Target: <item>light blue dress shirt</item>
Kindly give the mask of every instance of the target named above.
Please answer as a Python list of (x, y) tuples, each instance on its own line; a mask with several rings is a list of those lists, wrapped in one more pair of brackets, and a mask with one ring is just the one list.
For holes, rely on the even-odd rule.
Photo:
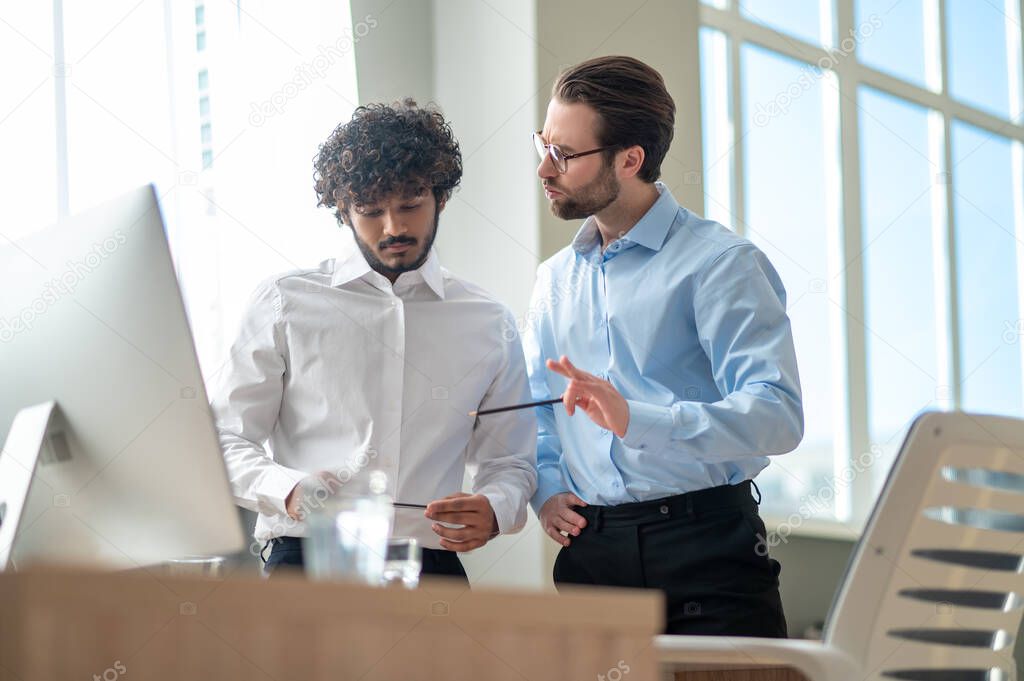
[(610, 381), (628, 401), (631, 416), (624, 438), (599, 427), (580, 409), (570, 418), (562, 404), (538, 408), (538, 489), (531, 502), (536, 511), (551, 495), (570, 490), (589, 504), (611, 505), (649, 500), (752, 479), (769, 464), (768, 456), (795, 450), (803, 435), (802, 398), (784, 287), (776, 271), (762, 251), (721, 224), (701, 218), (680, 206), (663, 184), (656, 183), (660, 197), (635, 226), (603, 251), (594, 218), (586, 220), (571, 244), (540, 265), (523, 337), (534, 400), (561, 396), (568, 380), (544, 367), (544, 361), (566, 355), (579, 368)]

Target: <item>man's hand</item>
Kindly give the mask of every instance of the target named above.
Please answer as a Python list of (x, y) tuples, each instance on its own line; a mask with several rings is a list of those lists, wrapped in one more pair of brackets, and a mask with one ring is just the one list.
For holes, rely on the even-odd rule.
[(285, 500), (285, 504), (287, 515), (294, 520), (302, 520), (302, 506), (303, 496), (299, 490), (303, 485), (302, 480), (295, 485)]
[(630, 415), (628, 402), (609, 381), (601, 379), (594, 375), (577, 369), (564, 354), (559, 361), (547, 360), (547, 368), (569, 379), (569, 383), (563, 394), (563, 402), (569, 415), (573, 416), (577, 406), (583, 410), (593, 422), (602, 428), (613, 431), (619, 438), (624, 437), (628, 427)]
[(344, 484), (337, 476), (328, 471), (321, 471), (302, 480), (294, 487), (285, 499), (286, 512), (290, 518), (301, 522), (309, 512), (310, 504), (310, 496), (315, 489), (322, 487), (330, 494), (337, 492)]
[(586, 506), (587, 504), (574, 494), (567, 492), (553, 495), (543, 504), (538, 515), (543, 530), (557, 542), (566, 547), (570, 545), (570, 538), (561, 534), (562, 530), (572, 536), (577, 536), (587, 523), (585, 518), (573, 510), (574, 506)]
[[(498, 523), (492, 507), (486, 495), (458, 493), (430, 502), (424, 512), (425, 517), (435, 521), (432, 526), (432, 530), (441, 537), (440, 544), (443, 548), (458, 552), (466, 552), (482, 546), (498, 533)], [(449, 528), (440, 524), (441, 522), (463, 525), (463, 528)]]

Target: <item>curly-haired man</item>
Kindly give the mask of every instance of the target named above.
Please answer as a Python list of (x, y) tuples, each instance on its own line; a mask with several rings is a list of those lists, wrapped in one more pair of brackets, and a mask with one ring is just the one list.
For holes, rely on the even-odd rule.
[[(273, 546), (264, 569), (304, 565), (300, 537), (306, 533), (305, 517), (328, 491), (343, 485), (361, 487), (372, 470), (387, 472), (388, 492), (398, 502), (427, 505), (425, 511), (396, 507), (395, 534), (417, 537), (423, 547), (422, 572), (467, 578), (457, 554), (482, 546), (497, 534), (516, 532), (525, 524), (527, 502), (535, 490), (535, 420), (528, 410), (505, 412), (478, 422), (467, 413), (492, 406), (527, 401), (530, 393), (520, 341), (503, 334), (512, 322), (509, 310), (475, 286), (443, 270), (432, 247), (443, 208), (462, 178), (461, 152), (449, 126), (439, 112), (408, 100), (391, 105), (375, 104), (361, 107), (322, 144), (313, 166), (318, 205), (333, 209), (340, 224), (350, 228), (356, 247), (313, 268), (286, 273), (266, 280), (256, 289), (212, 402), (236, 503), (259, 513), (255, 539)], [(460, 492), (467, 469), (473, 477), (473, 495)]]

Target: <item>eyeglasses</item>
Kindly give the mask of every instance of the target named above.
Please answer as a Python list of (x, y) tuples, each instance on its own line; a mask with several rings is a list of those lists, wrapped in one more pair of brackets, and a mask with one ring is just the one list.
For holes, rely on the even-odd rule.
[(568, 163), (569, 160), (596, 153), (609, 149), (614, 147), (608, 146), (602, 147), (582, 152), (567, 154), (562, 151), (557, 145), (544, 143), (539, 131), (532, 133), (532, 137), (535, 148), (541, 161), (543, 161), (546, 157), (550, 158), (557, 171), (561, 174), (567, 173)]

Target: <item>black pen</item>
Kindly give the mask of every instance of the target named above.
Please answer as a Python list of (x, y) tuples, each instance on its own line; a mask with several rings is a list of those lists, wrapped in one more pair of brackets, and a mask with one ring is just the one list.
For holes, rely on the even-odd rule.
[(558, 398), (527, 403), (489, 409), (469, 412), (469, 416), (475, 417), (477, 416), (527, 408), (548, 405), (552, 405), (563, 401), (562, 397)]

